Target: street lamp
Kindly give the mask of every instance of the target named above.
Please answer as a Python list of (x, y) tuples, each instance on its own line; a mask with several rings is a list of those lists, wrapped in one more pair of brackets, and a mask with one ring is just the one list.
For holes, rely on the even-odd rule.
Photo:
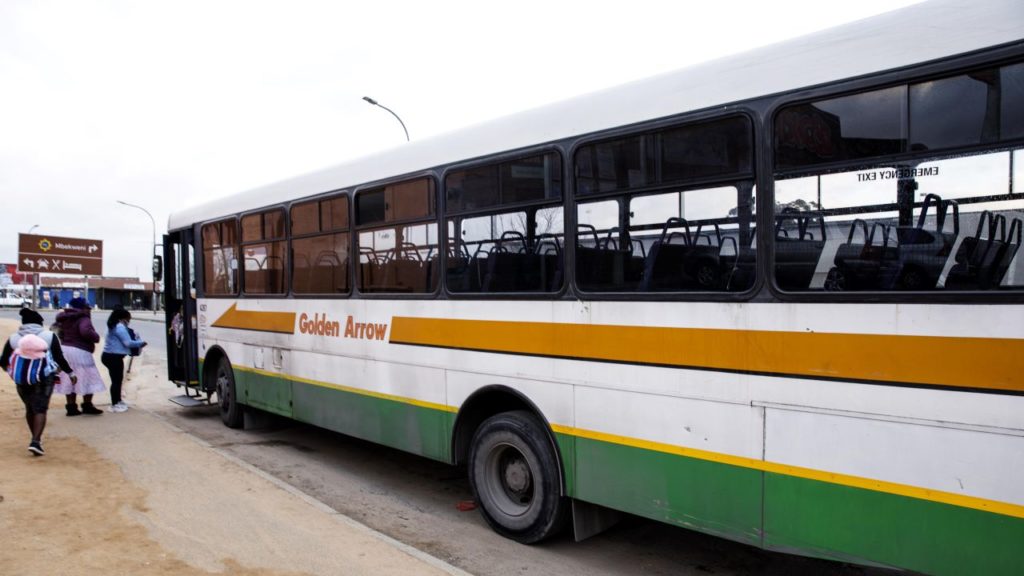
[(372, 98), (364, 95), (363, 99), (370, 104), (382, 108), (392, 114), (400, 123), (402, 127), (408, 142), (410, 140), (408, 132), (404, 123), (401, 119), (395, 112), (388, 108), (380, 104)]
[[(152, 244), (152, 255), (156, 257), (156, 230), (155, 221), (150, 213), (144, 208), (140, 206), (119, 200), (115, 201), (120, 204), (142, 210), (151, 220), (153, 237)], [(152, 279), (153, 288), (152, 303), (154, 312), (157, 312), (157, 292), (156, 279), (154, 276)]]

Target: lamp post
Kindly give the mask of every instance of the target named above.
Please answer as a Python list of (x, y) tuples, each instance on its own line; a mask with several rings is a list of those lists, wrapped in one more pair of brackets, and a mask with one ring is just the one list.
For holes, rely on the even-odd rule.
[[(37, 308), (37, 287), (39, 283), (39, 273), (33, 273), (32, 287), (31, 296), (32, 303), (30, 308)], [(40, 226), (37, 223), (36, 225), (32, 225), (27, 234), (27, 235), (31, 235), (34, 230)]]
[[(144, 212), (148, 216), (151, 221), (152, 227), (152, 252), (151, 256), (156, 256), (156, 244), (155, 240), (156, 236), (156, 230), (155, 221), (151, 214), (144, 208), (140, 206), (119, 200), (115, 201), (120, 204), (138, 209)], [(152, 280), (153, 288), (152, 301), (153, 311), (157, 312), (157, 291), (156, 280), (155, 276)]]
[(382, 108), (392, 114), (400, 123), (402, 127), (406, 137), (407, 141), (410, 141), (408, 132), (404, 123), (398, 115), (393, 111), (385, 106), (382, 105), (372, 98), (364, 95), (363, 100), (372, 105)]

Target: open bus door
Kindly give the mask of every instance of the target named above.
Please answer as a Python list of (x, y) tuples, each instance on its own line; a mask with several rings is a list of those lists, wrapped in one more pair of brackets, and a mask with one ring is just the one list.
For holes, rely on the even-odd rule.
[(197, 340), (197, 310), (195, 286), (195, 255), (192, 228), (164, 235), (163, 267), (165, 291), (165, 324), (167, 335), (168, 378), (178, 386), (185, 388), (185, 394), (170, 400), (183, 406), (207, 405), (209, 400), (200, 387)]

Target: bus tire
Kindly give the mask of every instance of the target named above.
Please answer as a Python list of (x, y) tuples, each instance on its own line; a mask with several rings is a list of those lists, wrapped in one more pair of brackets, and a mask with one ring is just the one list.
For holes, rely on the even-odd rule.
[(215, 378), (219, 409), (222, 421), (229, 428), (241, 428), (243, 424), (243, 406), (237, 401), (235, 380), (232, 367), (227, 357), (222, 356), (219, 360), (216, 369)]
[(555, 534), (563, 527), (567, 516), (567, 500), (560, 495), (558, 461), (553, 446), (542, 425), (531, 413), (524, 411), (513, 411), (498, 414), (484, 421), (476, 432), (471, 443), (468, 464), (470, 481), (474, 495), (486, 521), (499, 534), (524, 544), (535, 543)]

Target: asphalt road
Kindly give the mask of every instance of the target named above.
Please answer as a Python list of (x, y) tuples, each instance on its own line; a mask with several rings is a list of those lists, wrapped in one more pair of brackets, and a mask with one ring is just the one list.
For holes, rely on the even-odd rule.
[[(394, 538), (480, 576), (520, 576), (526, 574), (599, 576), (627, 574), (658, 575), (793, 575), (878, 576), (894, 574), (889, 571), (773, 553), (632, 516), (605, 532), (578, 544), (568, 535), (540, 545), (524, 546), (499, 537), (488, 528), (478, 511), (460, 512), (455, 505), (473, 498), (463, 470), (335, 433), (296, 423), (275, 421), (265, 429), (238, 431), (223, 427), (214, 407), (184, 409), (164, 400), (178, 393), (172, 384), (161, 382), (129, 383), (129, 395), (136, 386), (136, 406), (151, 411), (193, 435), (295, 487), (340, 512)], [(145, 350), (146, 362), (164, 362), (163, 324), (143, 320), (141, 313), (132, 325), (152, 345)], [(97, 313), (96, 322), (101, 333), (105, 313)], [(15, 317), (14, 311), (3, 311), (0, 316)]]

